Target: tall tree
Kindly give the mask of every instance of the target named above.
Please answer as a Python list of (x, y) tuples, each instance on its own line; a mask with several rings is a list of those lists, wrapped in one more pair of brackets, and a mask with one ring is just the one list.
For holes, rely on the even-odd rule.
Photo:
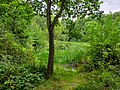
[[(95, 16), (96, 15), (100, 14), (99, 10), (100, 4), (101, 2), (98, 0), (26, 0), (29, 2), (33, 5), (35, 11), (36, 11), (41, 15), (46, 17), (47, 19), (47, 24), (49, 35), (49, 52), (48, 63), (47, 72), (47, 76), (49, 76), (53, 73), (54, 57), (54, 29), (55, 25), (58, 21), (58, 20), (60, 17), (65, 18), (69, 18), (71, 19), (79, 17), (85, 17), (87, 15), (93, 15), (93, 12)], [(50, 18), (53, 17), (55, 18)]]

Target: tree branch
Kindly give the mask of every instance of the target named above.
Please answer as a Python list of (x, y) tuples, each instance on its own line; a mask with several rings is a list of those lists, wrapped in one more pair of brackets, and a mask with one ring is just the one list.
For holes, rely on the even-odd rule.
[(54, 18), (53, 22), (52, 23), (53, 28), (58, 21), (58, 19), (62, 13), (62, 12), (64, 8), (64, 4), (66, 0), (62, 0), (62, 3), (60, 7), (61, 7), (58, 13)]

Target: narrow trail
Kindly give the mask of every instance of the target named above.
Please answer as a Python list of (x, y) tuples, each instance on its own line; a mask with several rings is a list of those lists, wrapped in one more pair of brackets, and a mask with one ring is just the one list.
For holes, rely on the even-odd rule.
[(61, 68), (60, 69), (56, 69), (55, 71), (55, 75), (51, 76), (53, 77), (51, 78), (38, 86), (36, 90), (75, 90), (76, 87), (80, 84), (84, 84), (85, 83), (84, 74), (82, 75), (79, 74), (81, 73), (74, 71), (70, 70), (72, 69)]

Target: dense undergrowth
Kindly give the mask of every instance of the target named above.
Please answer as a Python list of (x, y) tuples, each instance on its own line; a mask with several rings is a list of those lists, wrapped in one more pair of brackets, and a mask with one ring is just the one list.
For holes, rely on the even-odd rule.
[(4, 27), (1, 28), (0, 39), (0, 71), (0, 89), (3, 90), (26, 90), (34, 88), (37, 83), (39, 83), (44, 80), (44, 78), (45, 66), (39, 64), (39, 66), (37, 66), (35, 61), (36, 59), (35, 55), (34, 54), (34, 49), (29, 45), (26, 44), (28, 43), (20, 44), (19, 40), (15, 38), (15, 35), (11, 33), (12, 32), (5, 30), (4, 32), (3, 29)]

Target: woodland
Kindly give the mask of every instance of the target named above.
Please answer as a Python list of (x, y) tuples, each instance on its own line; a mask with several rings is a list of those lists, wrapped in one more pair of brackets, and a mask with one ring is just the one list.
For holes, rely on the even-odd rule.
[(0, 0), (0, 90), (120, 90), (120, 12), (105, 14), (100, 10), (100, 6), (103, 2), (96, 0)]

